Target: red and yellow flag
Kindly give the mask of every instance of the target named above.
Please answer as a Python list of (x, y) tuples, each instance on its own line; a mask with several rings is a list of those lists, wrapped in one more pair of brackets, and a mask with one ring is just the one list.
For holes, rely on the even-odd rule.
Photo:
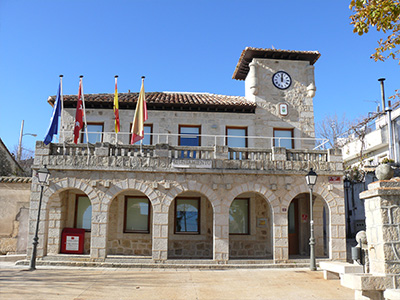
[(144, 75), (142, 78), (142, 83), (136, 107), (132, 128), (132, 133), (131, 144), (133, 144), (140, 140), (144, 138), (144, 123), (148, 118), (146, 101), (145, 100), (144, 79)]
[(79, 85), (78, 97), (76, 113), (75, 118), (74, 137), (74, 143), (77, 144), (80, 135), (80, 131), (84, 126), (83, 120), (84, 114), (84, 105), (83, 103), (84, 99), (82, 83), (82, 78), (80, 78)]
[(118, 76), (115, 76), (115, 87), (114, 104), (114, 108), (113, 106), (115, 117), (115, 131), (117, 134), (120, 130), (120, 123), (119, 112), (118, 95), (117, 84), (117, 80)]

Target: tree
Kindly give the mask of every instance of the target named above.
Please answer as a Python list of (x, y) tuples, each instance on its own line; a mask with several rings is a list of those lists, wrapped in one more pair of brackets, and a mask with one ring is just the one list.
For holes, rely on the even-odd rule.
[(399, 61), (400, 65), (400, 49), (395, 49), (400, 43), (400, 0), (351, 0), (349, 8), (355, 13), (350, 17), (352, 21), (351, 23), (354, 27), (353, 32), (361, 35), (368, 33), (370, 26), (375, 27), (377, 31), (382, 32), (388, 35), (385, 40), (381, 38), (378, 42), (378, 46), (375, 51), (371, 56), (375, 61), (383, 61), (390, 57)]
[[(30, 149), (23, 147), (21, 147), (21, 156), (19, 161), (18, 162), (21, 167), (23, 170), (24, 174), (20, 174), (26, 176), (31, 176), (32, 174), (32, 170), (31, 168), (33, 164), (34, 158), (33, 160), (34, 152), (34, 151)], [(13, 150), (12, 153), (14, 157), (18, 157), (18, 145), (15, 145)]]
[(329, 139), (328, 143), (331, 148), (340, 148), (340, 139), (342, 135), (346, 133), (350, 125), (348, 120), (346, 119), (345, 114), (340, 118), (335, 114), (333, 115), (328, 115), (321, 121), (317, 123), (316, 130), (317, 136), (320, 138)]

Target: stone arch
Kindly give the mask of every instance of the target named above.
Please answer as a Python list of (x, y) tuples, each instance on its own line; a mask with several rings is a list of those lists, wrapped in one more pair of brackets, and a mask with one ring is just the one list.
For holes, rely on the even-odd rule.
[[(320, 201), (315, 201), (313, 206), (314, 218), (314, 232), (316, 240), (316, 255), (321, 257), (326, 255), (324, 249), (327, 251), (327, 255), (332, 259), (332, 251), (333, 247), (332, 242), (332, 227), (331, 220), (339, 214), (338, 204), (335, 198), (338, 197), (328, 190), (326, 186), (321, 184), (315, 186), (313, 190), (313, 198)], [(309, 198), (310, 190), (305, 183), (294, 188), (288, 193), (285, 196), (282, 200), (282, 207), (284, 207), (289, 214), (289, 207), (294, 198), (304, 202), (297, 202), (302, 204), (297, 204), (300, 210), (300, 206), (304, 210), (305, 203), (308, 204), (305, 211), (298, 210), (300, 214), (309, 214)], [(304, 250), (304, 247), (309, 244), (308, 240), (309, 236), (309, 228), (303, 229), (299, 231), (305, 234), (304, 229), (308, 235), (307, 241), (302, 240), (298, 242), (303, 246), (298, 246)], [(290, 231), (288, 227), (288, 248), (290, 243)], [(289, 216), (285, 218), (286, 225), (289, 226)], [(305, 223), (309, 226), (309, 220)], [(324, 214), (324, 207), (326, 208), (325, 215)]]
[(142, 181), (138, 181), (133, 179), (126, 179), (126, 180), (115, 182), (105, 193), (104, 198), (102, 202), (105, 206), (106, 205), (108, 209), (112, 201), (112, 200), (120, 194), (129, 190), (135, 190), (140, 192), (147, 196), (153, 208), (160, 204), (160, 198), (156, 191), (155, 191), (146, 183)]
[(232, 202), (235, 198), (241, 194), (248, 192), (253, 192), (262, 195), (272, 208), (277, 205), (279, 205), (279, 202), (275, 194), (265, 186), (260, 184), (248, 183), (244, 183), (233, 188), (227, 195), (228, 201), (226, 204), (228, 208), (229, 208)]
[[(224, 209), (227, 213), (227, 218), (230, 218), (230, 208), (234, 200), (242, 195), (248, 194), (251, 198), (249, 214), (249, 235), (229, 235), (229, 257), (234, 258), (241, 258), (248, 257), (258, 259), (262, 258), (263, 259), (274, 257), (274, 240), (276, 228), (274, 212), (274, 207), (279, 205), (279, 201), (275, 194), (265, 186), (261, 184), (247, 183), (236, 186), (227, 194), (224, 205)], [(256, 221), (264, 219), (265, 225), (259, 224)], [(229, 223), (228, 225), (228, 233), (229, 231)]]
[[(330, 192), (329, 192), (325, 186), (317, 185), (316, 185), (313, 190), (313, 194), (319, 196), (324, 200), (327, 205), (329, 212), (331, 212), (333, 207), (337, 205), (337, 204)], [(308, 187), (306, 184), (302, 184), (297, 186), (287, 193), (285, 195), (282, 200), (282, 207), (288, 209), (291, 202), (293, 198), (295, 198), (297, 195), (310, 192)]]
[[(70, 190), (79, 191), (83, 194), (87, 195), (93, 207), (95, 205), (99, 208), (99, 200), (98, 193), (84, 181), (73, 178), (66, 178), (58, 181), (50, 181), (50, 184), (43, 189), (41, 213), (41, 218), (39, 236), (40, 245), (38, 249), (38, 256), (43, 256), (48, 254), (56, 254), (60, 252), (61, 238), (61, 233), (63, 229), (62, 221), (63, 215), (65, 219), (65, 206), (63, 205), (63, 201), (67, 201), (66, 198), (60, 199), (64, 197), (62, 193)], [(36, 207), (32, 203), (39, 203), (40, 185), (36, 184), (35, 190), (32, 192), (31, 199), (31, 207)], [(37, 212), (32, 211), (30, 218), (30, 225), (36, 223), (36, 216)]]
[(207, 186), (203, 184), (199, 183), (195, 181), (189, 181), (188, 183), (180, 184), (179, 183), (168, 191), (165, 195), (164, 202), (163, 204), (169, 208), (173, 200), (179, 195), (185, 192), (191, 191), (200, 193), (207, 197), (213, 207), (213, 211), (217, 207), (221, 205), (221, 201), (214, 191)]
[(79, 190), (86, 194), (90, 200), (93, 206), (97, 204), (99, 206), (100, 200), (98, 194), (89, 184), (82, 180), (78, 180), (74, 178), (66, 178), (56, 182), (51, 182), (48, 187), (44, 188), (42, 202), (42, 209), (46, 211), (49, 204), (49, 201), (51, 201), (51, 197), (57, 194), (70, 189), (74, 189)]

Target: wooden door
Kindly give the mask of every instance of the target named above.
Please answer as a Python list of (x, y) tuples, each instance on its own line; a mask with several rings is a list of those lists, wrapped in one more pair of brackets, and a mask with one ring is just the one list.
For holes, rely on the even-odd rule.
[(293, 199), (289, 207), (288, 216), (288, 226), (289, 248), (289, 255), (298, 255), (299, 253), (299, 228), (298, 207), (298, 199)]

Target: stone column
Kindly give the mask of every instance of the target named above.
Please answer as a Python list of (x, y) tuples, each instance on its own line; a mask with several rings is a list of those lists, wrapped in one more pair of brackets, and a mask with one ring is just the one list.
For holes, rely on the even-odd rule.
[(153, 218), (152, 241), (152, 256), (153, 260), (157, 262), (161, 262), (167, 260), (168, 256), (168, 208), (165, 204), (164, 206), (159, 205), (153, 207)]
[(229, 208), (221, 205), (215, 207), (214, 211), (213, 220), (213, 230), (214, 234), (213, 241), (213, 260), (219, 263), (226, 263), (229, 258)]
[(61, 202), (56, 202), (58, 203), (54, 203), (49, 207), (48, 234), (48, 254), (57, 254), (60, 252), (61, 238), (61, 234), (62, 230), (61, 226), (62, 214), (63, 209), (62, 208)]
[(92, 204), (92, 216), (91, 233), (90, 256), (91, 261), (104, 261), (106, 257), (107, 239), (108, 235), (107, 231), (108, 211), (106, 210), (100, 210), (101, 205), (97, 203), (98, 204)]
[(274, 212), (273, 237), (273, 258), (275, 262), (280, 262), (285, 261), (289, 259), (289, 251), (288, 228), (288, 219), (287, 212), (282, 212), (281, 207), (277, 207), (272, 211)]
[(368, 185), (368, 190), (360, 193), (360, 199), (365, 199), (366, 231), (368, 246), (368, 253), (370, 269), (370, 273), (366, 274), (344, 274), (341, 278), (341, 284), (346, 287), (351, 288), (355, 290), (355, 299), (366, 300), (364, 299), (379, 300), (384, 299), (384, 292), (387, 291), (386, 295), (393, 291), (396, 293), (400, 290), (400, 178), (396, 178), (391, 180), (383, 180), (372, 183)]
[(366, 230), (369, 249), (370, 273), (383, 274), (390, 278), (392, 286), (386, 288), (391, 288), (400, 289), (400, 178), (396, 178), (389, 181), (379, 181), (369, 184), (368, 189), (360, 194), (360, 198), (365, 200), (366, 226)]

